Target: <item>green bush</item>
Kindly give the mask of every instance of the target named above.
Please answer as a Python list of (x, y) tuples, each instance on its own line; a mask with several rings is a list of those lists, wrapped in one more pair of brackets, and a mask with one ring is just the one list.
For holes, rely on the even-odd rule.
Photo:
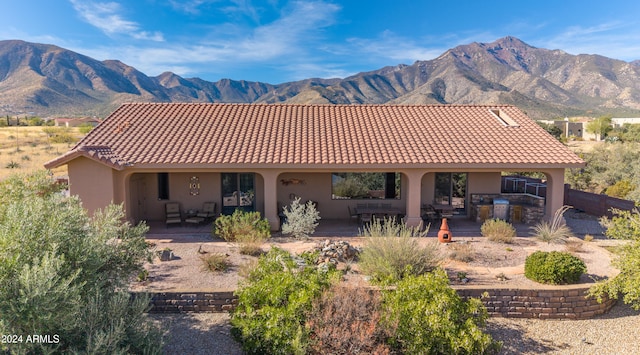
[(315, 207), (315, 205), (312, 201), (308, 201), (305, 205), (300, 203), (300, 198), (296, 198), (289, 207), (283, 208), (283, 212), (286, 217), (286, 221), (282, 226), (282, 234), (291, 234), (297, 238), (305, 238), (314, 233), (315, 229), (318, 225), (317, 221), (320, 219), (319, 214)]
[(606, 228), (606, 236), (610, 238), (625, 240), (626, 242), (620, 245), (617, 251), (615, 252), (616, 256), (612, 263), (620, 272), (612, 278), (598, 283), (590, 289), (590, 295), (595, 296), (601, 301), (604, 294), (608, 295), (611, 299), (616, 299), (622, 295), (624, 303), (631, 304), (635, 310), (640, 310), (640, 213), (637, 208), (632, 211), (613, 210), (614, 216), (610, 219), (604, 218), (600, 221)]
[(270, 225), (267, 219), (261, 218), (260, 212), (245, 212), (237, 208), (232, 215), (223, 215), (216, 219), (213, 232), (216, 235), (229, 242), (234, 242), (237, 240), (253, 240), (258, 239), (265, 240), (270, 237)]
[(436, 241), (428, 242), (422, 247), (416, 237), (426, 235), (426, 231), (420, 231), (416, 228), (407, 226), (403, 223), (396, 223), (394, 218), (382, 221), (375, 219), (364, 230), (361, 234), (366, 237), (364, 248), (359, 257), (359, 267), (362, 272), (371, 276), (374, 282), (382, 284), (393, 284), (410, 274), (417, 275), (431, 271), (439, 264), (442, 258), (439, 252), (439, 246)]
[(505, 243), (512, 243), (514, 238), (516, 237), (516, 231), (514, 227), (509, 223), (505, 221), (498, 219), (491, 219), (484, 222), (481, 227), (481, 235), (489, 240), (494, 242)]
[(477, 354), (495, 352), (500, 349), (500, 344), (493, 341), (491, 336), (482, 331), (488, 316), (487, 312), (480, 300), (472, 298), (466, 301), (459, 296), (455, 290), (451, 288), (445, 270), (438, 269), (434, 272), (418, 276), (410, 275), (399, 282), (396, 289), (385, 290), (383, 296), (383, 324), (391, 330), (392, 337), (390, 343), (394, 349), (403, 354)]
[(144, 237), (148, 228), (143, 224), (134, 227), (125, 221), (121, 206), (110, 206), (90, 217), (77, 198), (64, 196), (59, 193), (60, 187), (44, 171), (31, 175), (13, 175), (0, 183), (0, 286), (0, 334), (57, 334), (60, 340), (58, 344), (24, 342), (20, 344), (0, 344), (0, 353), (160, 353), (162, 345), (161, 331), (144, 314), (149, 305), (149, 297), (142, 296), (132, 299), (127, 290), (128, 283), (143, 270), (143, 264), (152, 257)]
[(288, 252), (278, 248), (272, 248), (267, 254), (260, 257), (257, 265), (241, 283), (236, 293), (238, 297), (238, 304), (231, 317), (232, 333), (237, 340), (241, 342), (244, 350), (250, 354), (305, 354), (309, 344), (309, 329), (305, 326), (306, 318), (314, 303), (331, 284), (337, 282), (341, 273), (334, 268), (324, 269), (295, 260)]
[(579, 282), (580, 277), (587, 271), (585, 263), (580, 259), (566, 252), (551, 251), (551, 252), (537, 251), (527, 257), (525, 261), (525, 277), (534, 281), (547, 284), (573, 284)]

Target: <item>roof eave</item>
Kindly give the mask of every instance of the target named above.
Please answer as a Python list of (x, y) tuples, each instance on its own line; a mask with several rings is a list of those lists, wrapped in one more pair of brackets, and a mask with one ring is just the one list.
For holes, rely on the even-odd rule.
[(47, 162), (44, 165), (45, 168), (51, 170), (67, 164), (73, 160), (78, 158), (83, 157), (110, 167), (116, 170), (121, 171), (128, 167), (133, 165), (124, 165), (116, 163), (108, 159), (99, 158), (99, 157), (85, 150), (79, 149), (74, 149), (57, 158)]

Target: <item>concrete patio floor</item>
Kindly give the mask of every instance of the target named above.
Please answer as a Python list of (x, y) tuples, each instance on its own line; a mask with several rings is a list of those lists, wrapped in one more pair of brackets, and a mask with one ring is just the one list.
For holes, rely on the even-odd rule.
[[(168, 226), (162, 221), (150, 221), (146, 223), (150, 228), (148, 235), (155, 237), (166, 235), (188, 234), (202, 237), (210, 235), (213, 227), (213, 222), (197, 224), (182, 223), (182, 225), (172, 225)], [(346, 220), (320, 220), (313, 237), (354, 237), (359, 235), (361, 228), (359, 224)], [(587, 234), (590, 234), (597, 238), (604, 238), (603, 229), (597, 221), (596, 217), (582, 215), (577, 217), (573, 215), (569, 215), (566, 219), (568, 225), (576, 235), (582, 237)], [(480, 232), (481, 224), (462, 217), (455, 217), (449, 220), (448, 224), (453, 238), (457, 236), (465, 237), (480, 236)], [(520, 223), (514, 224), (518, 236), (525, 237), (530, 235), (532, 225)], [(427, 235), (429, 237), (436, 237), (441, 225), (441, 220), (436, 220), (432, 222)], [(273, 236), (280, 236), (280, 232), (275, 232)]]

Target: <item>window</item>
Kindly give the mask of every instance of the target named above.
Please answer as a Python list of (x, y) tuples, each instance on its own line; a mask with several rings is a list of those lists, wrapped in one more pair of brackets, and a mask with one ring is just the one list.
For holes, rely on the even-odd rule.
[(169, 174), (167, 173), (158, 173), (157, 175), (158, 191), (158, 200), (169, 200)]
[(400, 187), (401, 173), (388, 172), (390, 173), (332, 173), (332, 199), (400, 199)]

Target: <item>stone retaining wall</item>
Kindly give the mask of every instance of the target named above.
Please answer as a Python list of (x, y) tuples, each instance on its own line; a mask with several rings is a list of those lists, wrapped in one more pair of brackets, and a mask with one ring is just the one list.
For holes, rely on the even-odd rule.
[(497, 316), (515, 318), (564, 319), (588, 319), (609, 311), (616, 301), (605, 297), (602, 303), (598, 303), (593, 297), (586, 298), (589, 287), (558, 286), (562, 288), (532, 290), (524, 289), (485, 289), (463, 288), (456, 290), (461, 296), (479, 298), (486, 292), (489, 297), (481, 298), (490, 316)]
[(151, 306), (150, 313), (184, 313), (189, 312), (204, 313), (227, 312), (232, 310), (237, 303), (237, 298), (232, 291), (223, 291), (219, 292), (166, 292), (150, 293), (151, 297)]
[[(485, 306), (490, 316), (514, 318), (565, 319), (587, 319), (608, 312), (615, 303), (615, 300), (606, 298), (602, 303), (598, 303), (594, 298), (585, 298), (589, 287), (558, 286), (558, 288), (534, 290), (522, 289), (493, 289), (471, 288), (457, 288), (456, 291), (463, 297), (468, 297), (481, 298)], [(232, 310), (237, 303), (237, 298), (232, 291), (223, 291), (221, 292), (170, 292), (152, 293), (151, 308), (150, 313), (219, 312), (227, 312)], [(481, 297), (486, 292), (489, 297)]]

